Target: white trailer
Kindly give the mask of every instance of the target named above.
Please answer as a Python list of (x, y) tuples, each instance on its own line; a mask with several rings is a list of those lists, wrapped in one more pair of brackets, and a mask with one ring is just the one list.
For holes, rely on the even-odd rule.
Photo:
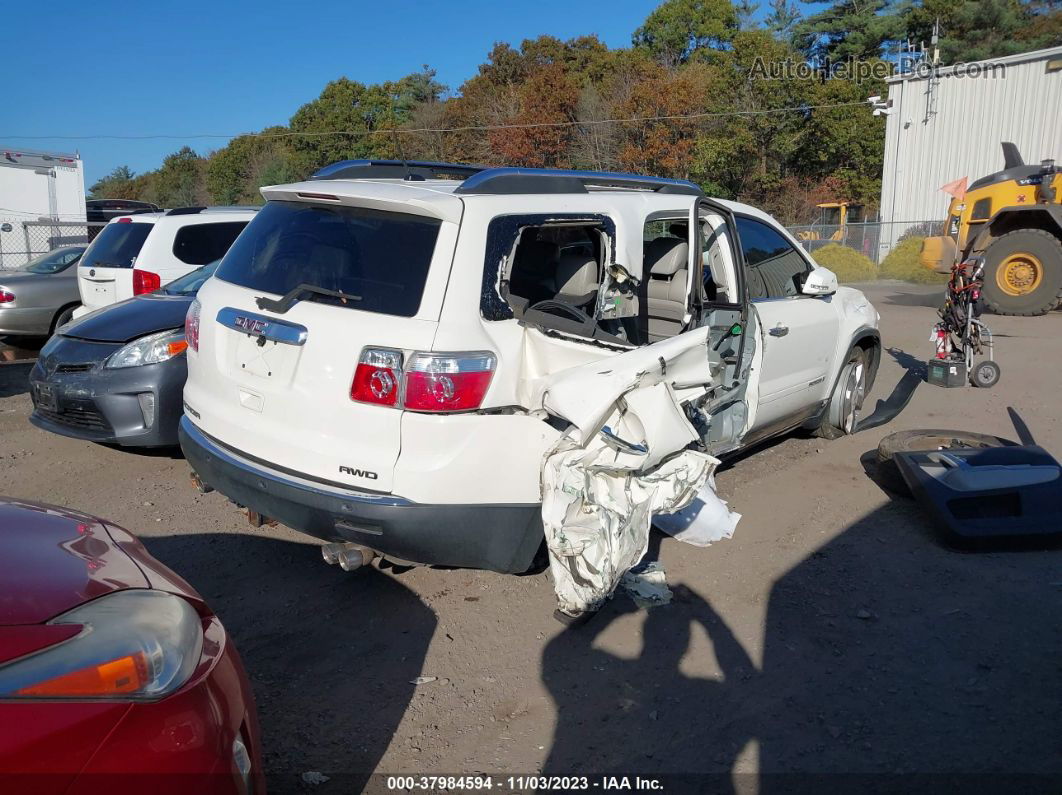
[(87, 237), (83, 165), (79, 154), (34, 151), (10, 147), (0, 147), (0, 269), (17, 268), (36, 256), (60, 245), (85, 241)]

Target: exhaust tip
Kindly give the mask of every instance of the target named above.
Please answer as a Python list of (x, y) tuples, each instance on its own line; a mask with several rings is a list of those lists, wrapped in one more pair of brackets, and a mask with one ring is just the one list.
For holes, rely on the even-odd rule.
[(326, 564), (335, 565), (339, 560), (339, 554), (343, 546), (341, 543), (326, 543), (321, 548), (322, 558)]
[(370, 563), (376, 557), (376, 553), (370, 549), (350, 543), (326, 543), (321, 548), (322, 559), (329, 565), (337, 564), (345, 571), (353, 571)]

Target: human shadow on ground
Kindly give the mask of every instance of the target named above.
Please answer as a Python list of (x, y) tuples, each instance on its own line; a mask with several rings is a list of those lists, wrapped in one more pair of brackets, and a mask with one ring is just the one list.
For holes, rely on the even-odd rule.
[(317, 792), (361, 792), (377, 767), (409, 705), (437, 622), (435, 614), (408, 587), (370, 567), (351, 574), (322, 563), (319, 546), (240, 534), (193, 534), (140, 538), (152, 555), (179, 573), (200, 591), (232, 636), (253, 685), (261, 727), (266, 773), (270, 792), (302, 791), (301, 773), (316, 770), (331, 778), (313, 789)]
[[(759, 670), (703, 588), (674, 584), (676, 601), (645, 613), (642, 648), (632, 660), (610, 652), (602, 637), (609, 624), (635, 608), (619, 596), (586, 625), (561, 632), (544, 650), (541, 673), (559, 714), (545, 772), (553, 774), (648, 774), (668, 776), (669, 791), (724, 791), (756, 784), (760, 792), (891, 791), (985, 788), (1045, 791), (1062, 781), (1062, 757), (1056, 752), (1060, 726), (1062, 633), (1053, 632), (1062, 603), (1062, 589), (1057, 587), (1059, 552), (963, 554), (944, 548), (912, 501), (895, 501), (863, 517), (783, 574), (770, 589), (764, 630), (763, 662)], [(712, 656), (691, 651), (691, 630), (699, 625), (711, 641)], [(735, 770), (738, 758), (757, 760)]]

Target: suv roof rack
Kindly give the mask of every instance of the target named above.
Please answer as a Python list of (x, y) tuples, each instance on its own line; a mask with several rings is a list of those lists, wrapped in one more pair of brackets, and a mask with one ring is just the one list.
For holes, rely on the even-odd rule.
[(424, 181), (428, 179), (454, 178), (464, 179), (483, 170), (487, 167), (473, 165), (426, 161), (374, 160), (355, 159), (342, 161), (323, 167), (310, 176), (310, 180), (356, 179), (402, 179), (412, 181)]
[(480, 170), (466, 179), (454, 191), (459, 194), (533, 194), (588, 193), (588, 187), (599, 187), (642, 190), (668, 194), (701, 195), (703, 190), (691, 181), (620, 173), (504, 167)]
[(193, 206), (173, 208), (165, 211), (165, 215), (170, 216), (190, 215), (199, 214), (205, 212), (211, 213), (216, 212), (232, 212), (255, 211), (261, 208), (254, 206), (226, 205), (228, 206)]

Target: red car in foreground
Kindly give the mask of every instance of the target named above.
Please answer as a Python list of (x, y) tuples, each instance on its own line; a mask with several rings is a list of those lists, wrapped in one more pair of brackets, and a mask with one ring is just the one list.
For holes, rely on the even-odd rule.
[(256, 793), (265, 792), (258, 728), (251, 687), (233, 644), (219, 620), (191, 586), (153, 558), (132, 534), (102, 520), (61, 508), (0, 498), (0, 792), (57, 793)]

